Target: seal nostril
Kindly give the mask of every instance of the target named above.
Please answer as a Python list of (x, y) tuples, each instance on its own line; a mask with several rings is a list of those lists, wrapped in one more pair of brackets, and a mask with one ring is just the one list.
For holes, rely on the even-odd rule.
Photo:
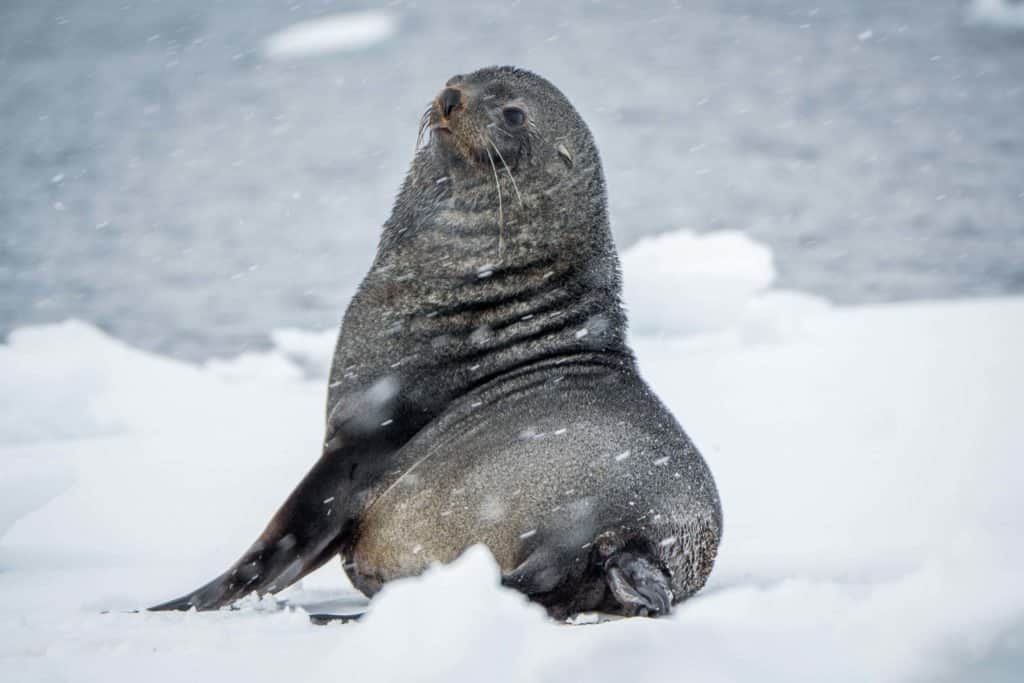
[(460, 91), (454, 88), (445, 88), (439, 96), (439, 102), (443, 114), (445, 118), (449, 117), (452, 111), (460, 104), (461, 98)]

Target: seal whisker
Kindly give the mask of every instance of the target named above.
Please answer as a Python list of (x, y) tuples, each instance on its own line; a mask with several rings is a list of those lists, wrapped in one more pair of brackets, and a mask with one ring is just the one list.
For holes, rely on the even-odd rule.
[(487, 140), (487, 141), (494, 150), (502, 164), (511, 181), (521, 208), (524, 205), (517, 182), (504, 158), (492, 138)]
[(431, 116), (433, 110), (433, 106), (430, 106), (421, 117), (416, 142), (416, 151), (421, 148), (425, 133), (430, 124)]
[(485, 147), (484, 150), (487, 154), (491, 167), (498, 197), (499, 232), (498, 239), (498, 248), (497, 261), (500, 263), (503, 251), (503, 210), (502, 195), (496, 167), (489, 149)]

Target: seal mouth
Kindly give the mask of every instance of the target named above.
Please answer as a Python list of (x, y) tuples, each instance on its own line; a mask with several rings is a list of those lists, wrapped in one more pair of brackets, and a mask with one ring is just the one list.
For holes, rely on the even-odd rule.
[(480, 163), (486, 163), (486, 152), (481, 148), (470, 141), (465, 134), (464, 125), (457, 121), (453, 121), (452, 116), (446, 117), (435, 105), (430, 108), (424, 118), (425, 124), (423, 128), (424, 132), (429, 135), (430, 140), (445, 150), (467, 160), (474, 160)]
[(457, 140), (457, 136), (452, 128), (449, 120), (442, 117), (435, 104), (432, 104), (424, 113), (421, 119), (419, 131), (417, 138), (417, 148), (421, 147), (425, 137), (432, 141), (443, 143), (447, 146), (452, 144)]

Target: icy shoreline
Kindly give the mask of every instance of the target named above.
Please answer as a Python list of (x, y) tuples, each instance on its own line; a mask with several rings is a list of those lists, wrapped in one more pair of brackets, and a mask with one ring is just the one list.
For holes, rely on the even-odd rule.
[[(771, 291), (772, 262), (744, 237), (673, 234), (624, 254), (627, 295), (641, 369), (703, 451), (719, 482), (727, 534), (709, 587), (665, 621), (633, 620), (572, 629), (553, 626), (535, 607), (497, 585), (496, 568), (484, 552), (474, 551), (453, 566), (385, 590), (364, 623), (310, 627), (302, 611), (252, 609), (212, 614), (123, 614), (191, 587), (223, 568), (255, 534), (318, 453), (324, 389), (322, 375), (334, 334), (278, 333), (275, 350), (196, 366), (138, 351), (79, 321), (18, 330), (0, 350), (0, 463), (0, 534), (0, 658), (15, 680), (180, 680), (186, 676), (270, 681), (305, 673), (312, 679), (425, 680), (618, 680), (639, 675), (645, 680), (1009, 680), (1023, 665), (1024, 588), (1019, 493), (1024, 487), (1018, 420), (1024, 394), (1024, 298), (922, 303), (838, 309), (807, 296)], [(337, 597), (356, 601), (334, 562), (285, 595), (299, 606)]]

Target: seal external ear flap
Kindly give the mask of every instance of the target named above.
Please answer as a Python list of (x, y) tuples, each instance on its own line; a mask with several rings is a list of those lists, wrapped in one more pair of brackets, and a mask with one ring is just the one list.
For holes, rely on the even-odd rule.
[(673, 596), (666, 573), (656, 563), (645, 557), (629, 552), (620, 552), (608, 559), (605, 564), (605, 577), (612, 594), (622, 607), (623, 614), (627, 616), (650, 616), (665, 615), (670, 612)]
[(556, 148), (559, 155), (563, 160), (566, 164), (568, 168), (572, 168), (574, 164), (573, 157), (571, 153), (566, 146), (561, 142)]

